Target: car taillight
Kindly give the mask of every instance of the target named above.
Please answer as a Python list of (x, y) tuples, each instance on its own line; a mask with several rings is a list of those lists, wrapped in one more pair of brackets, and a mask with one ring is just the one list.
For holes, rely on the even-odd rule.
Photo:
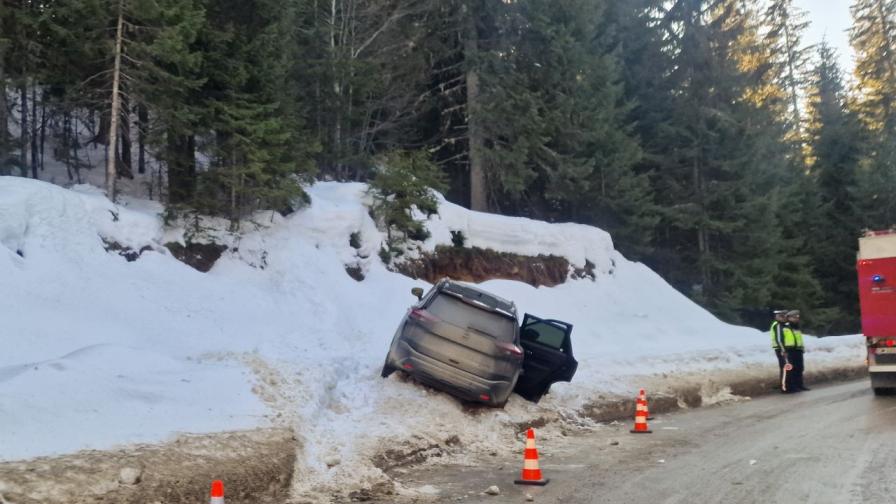
[(490, 400), (490, 396), (487, 394), (482, 394), (478, 397), (483, 401), (488, 401)]
[(435, 322), (440, 320), (440, 319), (424, 309), (415, 308), (410, 311), (410, 317), (420, 321)]
[(518, 358), (523, 358), (523, 352), (521, 348), (512, 343), (504, 342), (496, 342), (496, 346), (502, 350), (506, 352), (507, 355), (511, 355)]
[(889, 340), (886, 340), (886, 345), (889, 347), (893, 347), (895, 344), (896, 346), (896, 340), (891, 339), (887, 339)]
[(411, 370), (413, 369), (413, 365), (410, 363), (404, 363), (402, 367), (407, 370)]

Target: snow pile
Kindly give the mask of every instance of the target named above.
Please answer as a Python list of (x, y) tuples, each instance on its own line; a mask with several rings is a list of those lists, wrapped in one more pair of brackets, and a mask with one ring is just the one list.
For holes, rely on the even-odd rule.
[[(164, 230), (156, 204), (132, 199), (115, 206), (88, 185), (69, 190), (30, 180), (0, 176), (0, 284), (5, 294), (0, 312), (0, 461), (162, 439), (176, 432), (205, 432), (273, 425), (292, 425), (304, 446), (299, 456), (303, 478), (296, 482), (296, 492), (370, 484), (383, 478), (370, 459), (391, 448), (437, 446), (456, 436), (467, 451), (517, 450), (513, 425), (553, 412), (568, 416), (600, 394), (631, 392), (633, 376), (726, 369), (773, 362), (766, 333), (724, 324), (688, 300), (642, 264), (629, 262), (613, 250), (609, 235), (595, 228), (475, 213), (442, 201), (441, 214), (427, 223), (432, 234), (425, 247), (450, 243), (450, 231), (462, 230), (469, 245), (522, 254), (556, 254), (576, 265), (596, 264), (597, 280), (576, 280), (548, 289), (506, 280), (486, 282), (483, 287), (516, 302), (520, 311), (573, 323), (573, 345), (580, 369), (571, 384), (556, 384), (539, 406), (513, 396), (505, 409), (472, 409), (443, 394), (410, 383), (397, 374), (384, 381), (378, 376), (392, 335), (413, 298), (409, 289), (425, 284), (385, 270), (376, 253), (384, 239), (369, 216), (363, 184), (319, 183), (309, 189), (313, 205), (286, 218), (268, 214), (257, 216), (257, 228), (237, 236), (218, 231), (216, 239), (232, 247), (205, 275), (172, 258), (163, 243), (183, 238), (185, 230)], [(860, 338), (809, 339), (809, 363), (862, 359)], [(111, 242), (145, 252), (135, 263), (102, 249)], [(367, 277), (359, 283), (346, 274), (346, 265), (361, 267)], [(352, 233), (360, 237), (360, 249), (349, 246)]]

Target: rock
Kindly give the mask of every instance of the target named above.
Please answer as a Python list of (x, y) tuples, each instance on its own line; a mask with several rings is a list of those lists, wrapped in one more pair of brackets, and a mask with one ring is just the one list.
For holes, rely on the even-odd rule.
[(526, 493), (525, 496), (527, 502), (532, 502), (534, 501), (534, 497), (530, 494)]
[(500, 490), (497, 486), (493, 485), (488, 488), (485, 492), (486, 494), (491, 495), (498, 495), (500, 494)]
[(341, 460), (338, 456), (334, 455), (331, 455), (324, 458), (324, 463), (330, 468), (340, 464)]
[(609, 442), (609, 445), (614, 446), (616, 446), (620, 444), (619, 441), (615, 440), (613, 440)]
[(142, 469), (133, 467), (125, 467), (120, 470), (119, 479), (119, 483), (126, 485), (134, 485), (138, 484), (141, 480), (142, 476)]

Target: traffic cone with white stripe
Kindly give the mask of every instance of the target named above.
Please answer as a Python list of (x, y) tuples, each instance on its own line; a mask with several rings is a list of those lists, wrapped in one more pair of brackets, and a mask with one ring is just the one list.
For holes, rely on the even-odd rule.
[(646, 402), (642, 402), (639, 396), (636, 400), (636, 407), (634, 428), (629, 432), (634, 433), (652, 433), (652, 431), (648, 429), (647, 418), (647, 411)]
[(647, 420), (651, 420), (654, 418), (649, 413), (648, 401), (647, 401), (645, 389), (641, 388), (639, 391), (639, 401), (643, 403), (644, 407), (645, 415)]
[(213, 480), (211, 487), (210, 499), (209, 504), (225, 504), (224, 495), (224, 488), (222, 480)]
[(526, 447), (524, 453), (524, 466), (521, 473), (521, 478), (514, 481), (515, 484), (519, 484), (538, 485), (542, 486), (548, 483), (550, 479), (544, 479), (538, 464), (538, 453), (535, 444), (534, 430), (530, 427), (527, 432)]

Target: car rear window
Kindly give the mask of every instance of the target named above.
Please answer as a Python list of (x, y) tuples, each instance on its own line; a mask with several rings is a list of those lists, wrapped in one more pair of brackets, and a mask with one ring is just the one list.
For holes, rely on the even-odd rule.
[(427, 309), (432, 314), (447, 322), (460, 327), (472, 329), (489, 335), (500, 341), (513, 341), (516, 327), (516, 321), (502, 315), (475, 307), (447, 294), (441, 294), (436, 296)]

